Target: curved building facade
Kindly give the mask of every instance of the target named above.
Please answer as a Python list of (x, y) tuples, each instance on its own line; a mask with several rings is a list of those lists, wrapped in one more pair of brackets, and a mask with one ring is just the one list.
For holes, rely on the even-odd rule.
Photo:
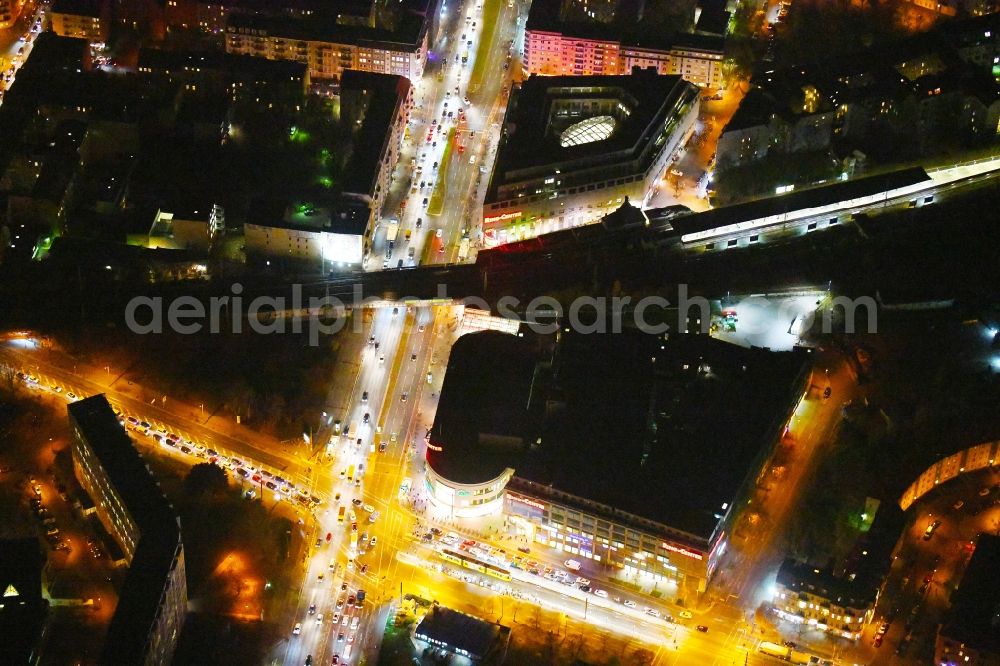
[(439, 509), (447, 510), (451, 517), (463, 518), (484, 516), (498, 513), (503, 509), (505, 488), (515, 472), (508, 466), (499, 476), (480, 483), (459, 483), (446, 478), (434, 470), (429, 461), (425, 461), (425, 489), (431, 503)]

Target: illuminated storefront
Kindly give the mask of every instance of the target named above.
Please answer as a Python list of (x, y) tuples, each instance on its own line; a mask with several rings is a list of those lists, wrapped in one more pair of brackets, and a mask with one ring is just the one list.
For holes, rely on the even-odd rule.
[(484, 246), (492, 247), (598, 221), (621, 206), (626, 199), (641, 206), (693, 131), (699, 112), (698, 88), (676, 76), (662, 76), (642, 70), (627, 76), (579, 76), (531, 77), (516, 90), (509, 103), (494, 169), (482, 209)]
[[(683, 585), (692, 592), (700, 593), (704, 591), (717, 559), (725, 549), (724, 533), (715, 538), (713, 552), (679, 540), (677, 534), (665, 539), (664, 534), (673, 531), (669, 528), (621, 511), (614, 511), (615, 519), (611, 519), (607, 511), (600, 511), (595, 504), (581, 498), (573, 502), (557, 502), (507, 488), (504, 514), (518, 532), (535, 543), (560, 550), (576, 558), (586, 558), (605, 565), (609, 569), (622, 570), (626, 577), (645, 578), (656, 583)], [(580, 510), (587, 504), (594, 504), (594, 511)], [(515, 480), (515, 485), (522, 486), (521, 480)], [(700, 541), (691, 535), (690, 541)]]
[(495, 478), (482, 483), (463, 484), (448, 480), (436, 472), (429, 463), (425, 463), (425, 489), (431, 504), (440, 509), (446, 510), (450, 517), (464, 518), (484, 516), (496, 514), (502, 510), (504, 490), (514, 471), (508, 468)]

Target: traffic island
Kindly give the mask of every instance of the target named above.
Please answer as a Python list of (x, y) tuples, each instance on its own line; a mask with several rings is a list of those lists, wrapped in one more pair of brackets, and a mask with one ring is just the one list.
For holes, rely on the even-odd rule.
[(442, 213), (444, 200), (447, 193), (447, 175), (453, 150), (456, 133), (456, 129), (453, 128), (448, 131), (446, 146), (439, 167), (434, 189), (431, 195), (427, 209), (427, 215), (439, 216)]
[(479, 90), (490, 55), (493, 51), (493, 43), (496, 37), (502, 5), (502, 0), (484, 0), (482, 19), (482, 34), (476, 51), (473, 69), (468, 86), (469, 94), (474, 93)]

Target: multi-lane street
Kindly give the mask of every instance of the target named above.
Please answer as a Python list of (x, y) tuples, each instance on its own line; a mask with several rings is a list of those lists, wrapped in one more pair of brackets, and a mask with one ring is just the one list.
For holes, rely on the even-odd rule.
[[(498, 16), (485, 16), (483, 3), (472, 0), (447, 6), (439, 38), (422, 80), (415, 82), (415, 109), (411, 114), (392, 189), (384, 206), (382, 222), (373, 239), (373, 250), (365, 266), (369, 270), (405, 268), (425, 263), (449, 263), (470, 257), (478, 239), (479, 210), (499, 137), (499, 127), (514, 71), (507, 56), (523, 33), (523, 23), (518, 21), (519, 3), (500, 3)], [(486, 22), (495, 22), (490, 48), (478, 49)], [(441, 212), (428, 211), (436, 187), (440, 188)], [(475, 67), (482, 68), (483, 75), (473, 91), (469, 85)], [(450, 158), (443, 164), (447, 142), (453, 141)], [(489, 59), (484, 63), (475, 62), (478, 52)]]
[[(302, 584), (287, 636), (270, 655), (282, 663), (330, 662), (334, 656), (352, 661), (361, 654), (375, 655), (391, 603), (403, 590), (440, 601), (482, 598), (485, 615), (502, 599), (564, 615), (566, 619), (660, 646), (655, 664), (701, 664), (754, 663), (762, 656), (753, 652), (762, 636), (752, 634), (748, 619), (779, 560), (774, 546), (786, 514), (809, 475), (813, 454), (830, 435), (839, 403), (849, 392), (852, 380), (836, 365), (819, 381), (829, 381), (838, 400), (804, 400), (790, 427), (801, 456), (762, 506), (771, 519), (734, 544), (734, 557), (718, 588), (727, 594), (709, 598), (687, 618), (672, 603), (637, 592), (605, 570), (581, 571), (607, 598), (582, 591), (569, 580), (529, 573), (527, 560), (556, 574), (564, 567), (558, 552), (531, 545), (530, 555), (520, 555), (520, 564), (507, 552), (498, 562), (512, 574), (509, 581), (484, 580), (441, 559), (443, 531), (467, 540), (475, 526), (437, 524), (412, 498), (421, 496), (424, 435), (431, 423), (451, 343), (466, 329), (460, 323), (463, 312), (459, 306), (409, 307), (402, 303), (355, 313), (362, 326), (349, 334), (358, 350), (356, 362), (331, 383), (339, 388), (327, 404), (327, 426), (315, 436), (313, 457), (304, 461), (301, 456), (251, 448), (257, 444), (239, 441), (107, 386), (54, 363), (52, 354), (20, 341), (9, 341), (0, 351), (9, 364), (37, 375), (39, 385), (62, 386), (80, 396), (104, 391), (123, 411), (230, 457), (240, 454), (255, 476), (265, 469), (279, 471), (299, 489), (316, 495), (323, 502), (305, 523), (309, 553), (301, 572)], [(499, 534), (480, 538), (481, 548), (512, 549)]]

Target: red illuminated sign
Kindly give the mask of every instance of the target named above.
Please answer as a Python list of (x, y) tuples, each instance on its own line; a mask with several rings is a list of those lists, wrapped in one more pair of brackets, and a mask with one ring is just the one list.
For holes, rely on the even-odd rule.
[(538, 509), (543, 511), (547, 508), (545, 505), (539, 502), (525, 498), (519, 497), (508, 493), (508, 498), (513, 501), (521, 503)]
[(702, 553), (664, 542), (661, 543), (662, 547), (668, 551), (675, 552), (694, 559), (703, 560), (704, 556)]
[(504, 221), (517, 218), (521, 216), (521, 210), (516, 212), (506, 213), (498, 215), (492, 216), (488, 216), (484, 217), (484, 222), (489, 223), (499, 221)]

